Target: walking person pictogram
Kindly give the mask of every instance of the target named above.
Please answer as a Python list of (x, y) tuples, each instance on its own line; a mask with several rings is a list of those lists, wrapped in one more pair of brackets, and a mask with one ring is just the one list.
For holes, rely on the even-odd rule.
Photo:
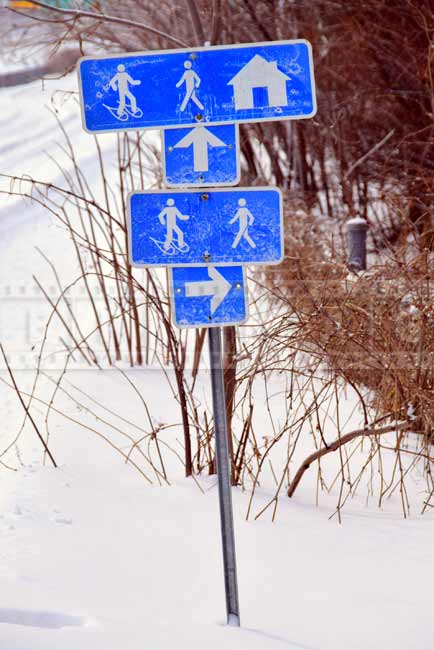
[(254, 221), (254, 217), (250, 211), (246, 206), (246, 200), (243, 198), (239, 198), (238, 203), (239, 207), (235, 215), (228, 224), (230, 225), (239, 220), (239, 230), (231, 247), (236, 249), (243, 237), (253, 249), (257, 246), (248, 233), (248, 227), (252, 225)]
[(196, 90), (200, 86), (201, 80), (197, 73), (193, 70), (191, 61), (186, 60), (184, 64), (185, 71), (180, 79), (176, 84), (177, 89), (185, 83), (185, 87), (186, 93), (180, 108), (181, 113), (185, 110), (190, 100), (194, 102), (199, 109), (203, 110), (204, 106), (197, 97)]
[(177, 224), (177, 219), (184, 221), (190, 219), (189, 215), (183, 215), (175, 205), (174, 199), (169, 198), (166, 203), (166, 207), (162, 210), (158, 216), (159, 220), (162, 225), (166, 225), (167, 231), (165, 240), (162, 249), (164, 253), (171, 255), (177, 251), (182, 252), (186, 252), (189, 250), (189, 246), (185, 242), (183, 232)]
[[(121, 119), (124, 115), (128, 115), (130, 109), (133, 116), (140, 112), (141, 113), (140, 109), (138, 109), (136, 99), (129, 88), (130, 85), (135, 86), (142, 84), (140, 80), (134, 80), (125, 70), (125, 65), (120, 64), (116, 67), (118, 71), (110, 81), (109, 84), (111, 88), (119, 93), (119, 105), (117, 111), (117, 116)], [(129, 99), (130, 104), (128, 106), (125, 100)]]

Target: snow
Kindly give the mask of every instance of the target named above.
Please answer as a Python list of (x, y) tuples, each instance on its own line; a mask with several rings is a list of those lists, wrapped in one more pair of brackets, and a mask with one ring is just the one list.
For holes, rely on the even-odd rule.
[(346, 221), (346, 226), (354, 228), (356, 225), (358, 228), (363, 227), (368, 228), (368, 224), (366, 220), (360, 217), (355, 217)]
[[(165, 650), (171, 648), (195, 650), (280, 650), (429, 650), (434, 634), (432, 603), (434, 526), (432, 511), (420, 517), (416, 510), (404, 520), (397, 493), (379, 509), (375, 500), (363, 494), (346, 502), (341, 526), (334, 515), (339, 487), (321, 495), (315, 506), (316, 471), (309, 469), (293, 499), (280, 498), (276, 522), (271, 523), (269, 514), (245, 520), (251, 492), (233, 489), (242, 629), (226, 625), (216, 477), (199, 476), (196, 482), (182, 477), (182, 468), (174, 453), (165, 455), (170, 485), (160, 486), (152, 474), (152, 486), (101, 437), (77, 423), (99, 430), (127, 453), (132, 445), (103, 422), (107, 412), (84, 399), (82, 409), (61, 395), (60, 406), (74, 422), (53, 412), (50, 417), (50, 447), (59, 464), (58, 470), (42, 462), (41, 446), (30, 424), (0, 464), (0, 648), (6, 650)], [(35, 322), (42, 326), (45, 313), (42, 304), (29, 301), (33, 273), (52, 283), (49, 270), (33, 247), (39, 246), (71, 274), (75, 263), (66, 234), (40, 206), (0, 196), (0, 309), (0, 338), (14, 348), (17, 335), (25, 329), (22, 303), (31, 317), (31, 335), (40, 341)], [(59, 170), (44, 152), (58, 156), (60, 136), (47, 106), (52, 106), (53, 90), (64, 89), (56, 106), (79, 150), (91, 184), (97, 177), (90, 137), (82, 131), (76, 96), (76, 81), (73, 75), (64, 80), (0, 90), (0, 107), (4, 116), (12, 103), (17, 109), (9, 122), (0, 123), (0, 171), (59, 181)], [(71, 383), (137, 426), (146, 427), (143, 407), (117, 370), (85, 371), (74, 369), (66, 377)], [(129, 371), (150, 407), (153, 419), (173, 426), (163, 434), (178, 452), (182, 452), (179, 408), (160, 369)], [(0, 451), (12, 443), (24, 417), (14, 392), (0, 382)], [(270, 428), (262, 392), (257, 388), (258, 414), (254, 429), (266, 435)], [(266, 480), (255, 495), (254, 515), (274, 496), (273, 483)], [(276, 377), (270, 391), (277, 419), (282, 403), (283, 380)], [(350, 392), (345, 407), (347, 431), (359, 424)], [(28, 390), (34, 378), (24, 364), (15, 372), (19, 385)], [(203, 371), (198, 379), (204, 404), (210, 406), (209, 375)], [(414, 478), (409, 487), (412, 496), (419, 494), (424, 486)], [(110, 422), (132, 434), (134, 427), (112, 417)], [(311, 446), (309, 431), (295, 466)], [(323, 472), (332, 471), (335, 460), (324, 459)], [(6, 301), (7, 287), (12, 287), (15, 303)], [(114, 145), (110, 136), (102, 142), (107, 152)], [(34, 406), (43, 419), (45, 408), (40, 402)], [(9, 381), (6, 371), (0, 369), (0, 378)], [(383, 462), (393, 463), (392, 451)], [(50, 395), (48, 382), (41, 394)]]
[[(203, 494), (192, 480), (179, 479), (170, 487), (147, 486), (140, 477), (95, 439), (64, 425), (56, 429), (54, 452), (63, 461), (59, 469), (39, 466), (35, 441), (34, 462), (27, 462), (18, 474), (2, 472), (2, 514), (0, 521), (2, 535), (0, 637), (7, 650), (109, 649), (121, 647), (134, 650), (144, 647), (161, 648), (319, 648), (323, 650), (428, 648), (433, 630), (431, 611), (432, 521), (428, 518), (403, 519), (399, 513), (389, 514), (351, 504), (341, 526), (329, 521), (330, 503), (317, 509), (304, 498), (281, 502), (277, 523), (244, 521), (249, 494), (234, 490), (234, 501), (242, 630), (225, 627), (224, 599), (216, 480), (212, 478), (199, 478)], [(154, 378), (154, 383), (163, 393), (165, 385)]]

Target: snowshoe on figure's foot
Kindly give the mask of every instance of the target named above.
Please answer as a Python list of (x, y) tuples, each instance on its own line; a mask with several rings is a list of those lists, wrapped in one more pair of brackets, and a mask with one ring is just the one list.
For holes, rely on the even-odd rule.
[(173, 242), (166, 248), (164, 241), (160, 241), (155, 239), (151, 237), (150, 239), (156, 244), (160, 251), (167, 255), (175, 255), (177, 252), (184, 253), (188, 252), (191, 248), (184, 242), (181, 248), (178, 243)]
[(121, 114), (119, 114), (119, 103), (117, 107), (113, 107), (103, 104), (104, 107), (118, 120), (122, 122), (128, 121), (129, 117), (134, 117), (139, 120), (143, 115), (143, 111), (137, 107), (135, 112), (131, 111), (131, 106), (125, 106), (125, 107)]
[(128, 115), (139, 119), (143, 116), (143, 111), (140, 109), (138, 107), (134, 113), (130, 108), (131, 107), (126, 107), (126, 109), (125, 109)]
[(181, 246), (178, 244), (173, 244), (178, 251), (182, 253), (185, 253), (189, 251), (190, 249), (190, 247), (184, 242), (182, 246)]
[(165, 243), (166, 242), (157, 240), (151, 237), (150, 239), (154, 242), (161, 252), (167, 255), (174, 255), (177, 251), (176, 247), (172, 244), (168, 247), (166, 249), (165, 244)]
[(119, 115), (118, 111), (118, 107), (111, 107), (105, 104), (102, 105), (112, 114), (113, 117), (122, 122), (124, 122), (128, 120), (128, 112), (124, 111)]

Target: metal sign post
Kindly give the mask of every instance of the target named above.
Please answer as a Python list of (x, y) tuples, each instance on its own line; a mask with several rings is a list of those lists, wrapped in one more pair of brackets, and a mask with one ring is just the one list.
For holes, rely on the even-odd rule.
[(234, 529), (230, 473), (230, 463), (228, 449), (228, 438), (222, 360), (221, 335), (221, 327), (215, 327), (208, 329), (212, 391), (216, 452), (220, 515), (223, 555), (227, 618), (227, 625), (240, 626), (240, 621)]

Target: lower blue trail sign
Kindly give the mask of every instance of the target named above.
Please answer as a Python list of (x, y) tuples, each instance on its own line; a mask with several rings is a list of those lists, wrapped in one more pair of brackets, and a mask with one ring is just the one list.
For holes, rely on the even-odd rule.
[(132, 193), (129, 198), (129, 258), (133, 266), (185, 266), (252, 264), (278, 264), (283, 258), (282, 202), (280, 189), (275, 188), (245, 188), (202, 190), (179, 190)]
[(189, 327), (227, 325), (245, 322), (247, 315), (247, 301), (244, 274), (244, 268), (240, 266), (227, 266), (221, 267), (204, 266), (200, 267), (171, 268), (171, 284), (170, 288), (174, 320), (175, 324), (180, 327)]
[(163, 131), (163, 161), (164, 177), (166, 185), (173, 187), (197, 185), (202, 187), (224, 185), (234, 185), (238, 183), (240, 178), (239, 151), (239, 133), (237, 125), (230, 124), (211, 127), (206, 127), (202, 125), (186, 129), (168, 129)]

